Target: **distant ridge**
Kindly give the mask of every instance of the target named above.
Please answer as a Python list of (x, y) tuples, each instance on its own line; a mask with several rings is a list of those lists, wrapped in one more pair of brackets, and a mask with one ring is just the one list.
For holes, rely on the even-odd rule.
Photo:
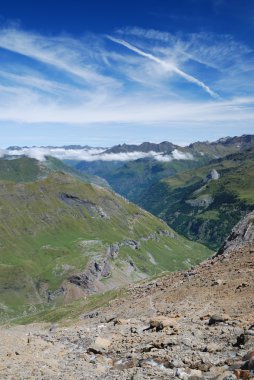
[(178, 146), (170, 142), (166, 141), (157, 144), (156, 143), (144, 142), (139, 145), (130, 144), (132, 145), (124, 144), (120, 144), (106, 150), (105, 153), (113, 153), (138, 152), (143, 152), (147, 153), (153, 151), (153, 152), (164, 153), (171, 153), (173, 150), (178, 148)]
[(116, 145), (111, 148), (107, 149), (104, 153), (122, 153), (139, 152), (143, 152), (147, 153), (151, 151), (161, 153), (171, 153), (175, 149), (183, 151), (198, 151), (202, 147), (206, 150), (209, 145), (211, 149), (215, 148), (216, 146), (219, 147), (229, 148), (230, 147), (234, 148), (247, 149), (254, 146), (254, 135), (241, 135), (243, 136), (225, 137), (212, 142), (206, 141), (199, 141), (195, 142), (183, 147), (172, 143), (168, 141), (164, 141), (159, 143), (144, 142), (140, 144), (122, 144)]

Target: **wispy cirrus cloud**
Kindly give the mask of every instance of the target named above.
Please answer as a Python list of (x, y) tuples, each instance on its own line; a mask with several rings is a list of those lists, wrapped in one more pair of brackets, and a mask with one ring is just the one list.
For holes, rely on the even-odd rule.
[(73, 124), (91, 128), (94, 123), (106, 129), (109, 124), (119, 125), (129, 123), (143, 129), (145, 134), (145, 124), (158, 123), (169, 125), (180, 123), (192, 126), (196, 123), (203, 123), (207, 128), (224, 123), (244, 123), (249, 126), (254, 122), (253, 85), (249, 78), (254, 74), (253, 53), (249, 47), (235, 40), (230, 36), (222, 36), (203, 33), (186, 35), (180, 34), (173, 35), (167, 32), (137, 28), (124, 28), (113, 33), (109, 39), (102, 35), (89, 35), (78, 39), (70, 36), (47, 36), (13, 28), (0, 30), (0, 49), (3, 54), (0, 66), (0, 121), (5, 122), (21, 123), (24, 131), (24, 123), (56, 123), (69, 125), (70, 131)]
[(197, 85), (205, 90), (210, 96), (214, 97), (218, 97), (218, 94), (217, 94), (209, 88), (206, 84), (194, 77), (188, 74), (182, 70), (177, 67), (173, 62), (168, 62), (161, 59), (157, 57), (150, 53), (147, 53), (133, 45), (123, 40), (118, 39), (110, 36), (107, 37), (114, 42), (124, 46), (128, 49), (159, 64), (162, 68), (163, 69), (168, 72), (173, 72), (175, 73), (186, 80)]
[(183, 63), (187, 61), (192, 60), (209, 67), (219, 70), (224, 70), (225, 68), (234, 66), (241, 62), (248, 62), (250, 58), (248, 55), (252, 53), (252, 49), (245, 44), (234, 39), (231, 35), (208, 33), (209, 32), (192, 33), (184, 34), (181, 32), (174, 34), (166, 32), (163, 32), (152, 29), (147, 30), (139, 27), (127, 27), (117, 30), (116, 34), (122, 37), (129, 39), (135, 43), (143, 41), (143, 45), (151, 49), (155, 52), (163, 53), (164, 55), (176, 58), (179, 63)]
[(49, 37), (10, 28), (12, 29), (4, 29), (0, 31), (0, 47), (18, 54), (25, 56), (54, 67), (57, 69), (78, 77), (88, 83), (110, 84), (114, 83), (114, 79), (101, 74), (87, 65), (86, 61), (88, 49), (83, 49), (82, 42), (68, 37), (58, 36), (60, 37)]

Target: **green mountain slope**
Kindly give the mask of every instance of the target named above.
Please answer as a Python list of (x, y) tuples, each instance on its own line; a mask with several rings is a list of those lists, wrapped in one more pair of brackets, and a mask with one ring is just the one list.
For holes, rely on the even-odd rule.
[(82, 172), (86, 173), (95, 174), (105, 179), (115, 191), (135, 203), (138, 203), (140, 198), (140, 194), (152, 184), (158, 182), (160, 179), (175, 175), (176, 173), (197, 167), (201, 165), (200, 161), (204, 162), (204, 160), (201, 156), (200, 160), (174, 160), (170, 162), (160, 162), (153, 158), (145, 158), (123, 163), (115, 162), (105, 162), (101, 161), (89, 162), (81, 162), (76, 165), (76, 168)]
[(103, 292), (152, 275), (187, 267), (207, 257), (211, 252), (204, 246), (189, 241), (173, 232), (165, 223), (109, 190), (89, 184), (83, 183), (68, 174), (53, 172), (46, 178), (28, 183), (0, 182), (0, 299), (0, 315), (2, 319), (19, 314), (32, 313), (45, 308), (59, 305), (88, 294)]
[(28, 157), (24, 156), (18, 157), (17, 155), (12, 157), (6, 157), (0, 158), (0, 181), (2, 180), (18, 182), (27, 182), (36, 180), (41, 178), (45, 178), (51, 172), (57, 171), (61, 171), (73, 175), (80, 180), (85, 182), (92, 183), (105, 187), (110, 187), (105, 180), (94, 175), (90, 174), (82, 173), (76, 169), (69, 166), (65, 164), (60, 160), (50, 156), (46, 157), (44, 161), (40, 161), (33, 158)]
[[(118, 161), (93, 161), (89, 162), (85, 161), (77, 162), (65, 161), (69, 164), (75, 167), (82, 172), (97, 175), (107, 180), (111, 187), (117, 192), (135, 203), (139, 204), (143, 193), (154, 184), (164, 178), (172, 177), (181, 172), (201, 167), (207, 164), (212, 160), (225, 157), (230, 154), (241, 152), (254, 146), (254, 135), (244, 135), (239, 137), (226, 138), (213, 142), (197, 142), (185, 147), (176, 146), (168, 142), (164, 142), (159, 144), (144, 143), (140, 145), (119, 145), (107, 150), (106, 153), (115, 155), (128, 152), (144, 152), (148, 153), (152, 151), (159, 153), (165, 153), (164, 161), (159, 161), (152, 157), (143, 158), (133, 161), (128, 161), (124, 162)], [(171, 156), (166, 156), (170, 153), (175, 152), (170, 161), (166, 161)], [(183, 159), (185, 155), (188, 159)], [(163, 155), (160, 159), (163, 159)], [(173, 159), (174, 157), (179, 159)]]
[(248, 212), (254, 209), (254, 148), (238, 153), (230, 155), (224, 158), (212, 161), (209, 164), (194, 170), (182, 172), (171, 178), (165, 179), (152, 185), (149, 189), (142, 194), (139, 200), (139, 204), (156, 215), (160, 216), (170, 225), (179, 232), (190, 238), (201, 242), (208, 245), (213, 249), (217, 249), (222, 243), (235, 224)]

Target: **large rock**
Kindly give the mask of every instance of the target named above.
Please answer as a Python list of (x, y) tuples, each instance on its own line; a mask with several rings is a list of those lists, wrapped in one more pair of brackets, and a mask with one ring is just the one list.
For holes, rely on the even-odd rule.
[(108, 338), (100, 337), (100, 336), (96, 338), (94, 344), (93, 344), (88, 348), (88, 352), (97, 354), (100, 353), (107, 351), (109, 347), (111, 344), (111, 340), (107, 339)]
[(150, 319), (150, 328), (156, 328), (158, 331), (168, 327), (172, 327), (172, 328), (176, 327), (177, 323), (177, 320), (174, 318), (172, 318), (164, 316), (157, 316)]

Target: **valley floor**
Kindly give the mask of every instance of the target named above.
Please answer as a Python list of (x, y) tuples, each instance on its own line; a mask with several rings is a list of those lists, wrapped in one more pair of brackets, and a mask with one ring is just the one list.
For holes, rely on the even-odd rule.
[(0, 359), (0, 379), (41, 379), (45, 380), (132, 379), (203, 379), (232, 380), (237, 378), (250, 379), (254, 364), (254, 245), (250, 245), (235, 252), (215, 257), (188, 271), (176, 273), (151, 282), (133, 285), (129, 289), (125, 299), (116, 299), (107, 307), (95, 310), (82, 316), (75, 322), (66, 321), (65, 325), (50, 325), (37, 324), (22, 326), (2, 327), (0, 331), (1, 336)]

